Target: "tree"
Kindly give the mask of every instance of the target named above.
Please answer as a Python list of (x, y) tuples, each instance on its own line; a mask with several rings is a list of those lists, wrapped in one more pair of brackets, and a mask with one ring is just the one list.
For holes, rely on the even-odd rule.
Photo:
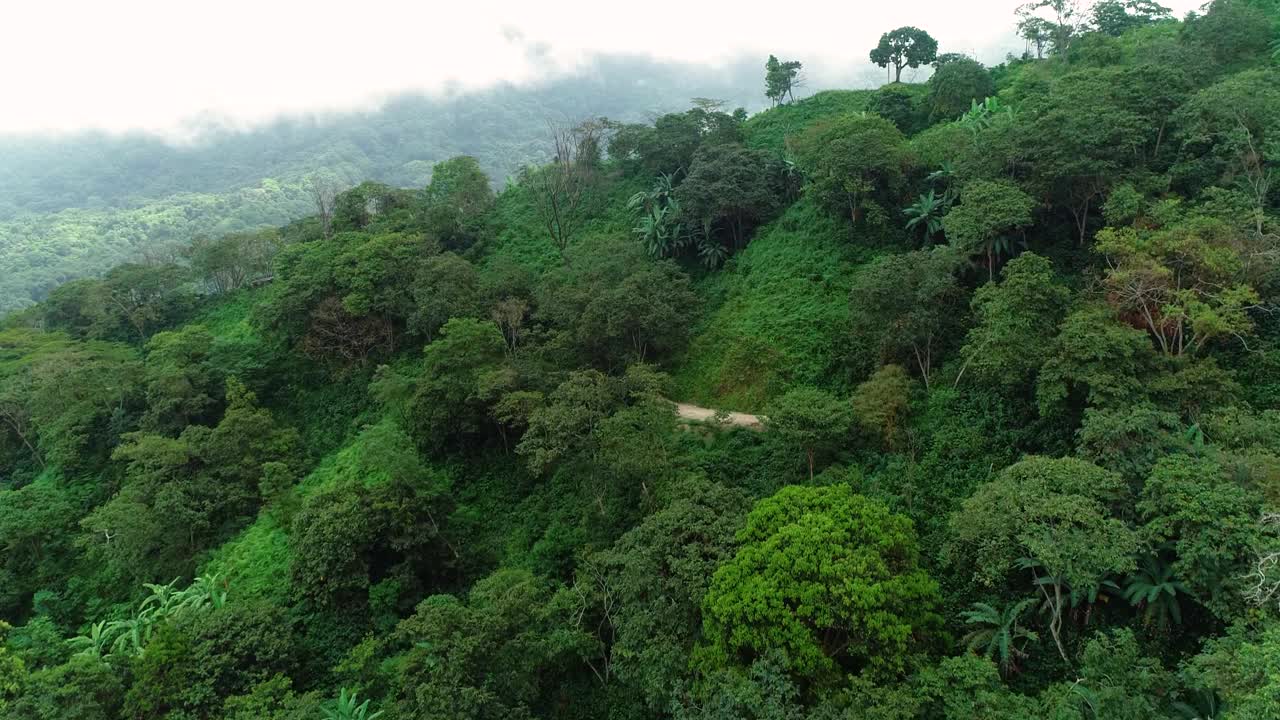
[(911, 136), (919, 131), (927, 120), (919, 87), (895, 83), (883, 86), (875, 91), (867, 102), (867, 109), (891, 121), (904, 135)]
[(770, 55), (766, 64), (766, 73), (765, 80), (766, 90), (765, 94), (775, 106), (782, 103), (784, 97), (793, 101), (793, 89), (803, 83), (798, 74), (803, 64), (798, 61), (779, 61), (774, 55)]
[(904, 135), (889, 121), (876, 115), (847, 115), (833, 120), (817, 123), (793, 141), (797, 162), (804, 168), (809, 182), (809, 190), (835, 212), (847, 212), (852, 222), (857, 223), (877, 197), (884, 199), (895, 196), (903, 184), (912, 159)]
[(673, 691), (688, 668), (689, 656), (701, 633), (701, 604), (716, 568), (731, 559), (736, 548), (735, 536), (750, 505), (745, 494), (731, 489), (695, 475), (676, 488), (673, 499), (592, 559), (601, 568), (611, 604), (613, 669), (619, 680), (638, 688), (653, 711), (669, 707)]
[(1081, 409), (1085, 406), (1114, 408), (1133, 404), (1145, 398), (1145, 386), (1142, 379), (1153, 367), (1155, 358), (1150, 341), (1143, 332), (1116, 321), (1111, 308), (1090, 305), (1074, 310), (1063, 320), (1045, 363), (1041, 368), (1036, 386), (1037, 403), (1043, 416), (1049, 416), (1063, 404), (1072, 404)]
[(433, 165), (430, 183), (424, 191), (424, 220), (429, 233), (445, 248), (461, 251), (473, 245), (481, 234), (485, 215), (493, 207), (495, 200), (488, 176), (482, 171), (477, 160), (469, 156), (458, 156)]
[(935, 361), (954, 341), (963, 313), (964, 294), (954, 276), (959, 260), (948, 248), (941, 248), (930, 251), (919, 251), (882, 257), (867, 265), (855, 278), (850, 294), (851, 329), (872, 365), (894, 362), (915, 365), (928, 389)]
[(1094, 5), (1091, 10), (1092, 15), (1091, 20), (1093, 26), (1097, 31), (1113, 37), (1118, 37), (1130, 30), (1163, 21), (1173, 19), (1171, 11), (1153, 0), (1103, 0)]
[(810, 481), (814, 478), (815, 458), (818, 453), (837, 449), (843, 441), (847, 440), (853, 419), (849, 404), (815, 388), (801, 387), (788, 392), (770, 404), (765, 413), (765, 426), (787, 445), (800, 448), (806, 457)]
[(1262, 54), (1266, 51), (1273, 36), (1271, 19), (1263, 9), (1251, 3), (1238, 0), (1214, 0), (1206, 5), (1208, 11), (1202, 15), (1194, 14), (1188, 17), (1184, 26), (1184, 34), (1191, 42), (1206, 47), (1211, 53), (1215, 61), (1222, 65), (1231, 65)]
[(903, 213), (908, 219), (905, 227), (909, 230), (924, 228), (924, 237), (926, 244), (931, 242), (932, 238), (943, 231), (943, 217), (948, 210), (948, 206), (943, 197), (938, 197), (932, 188), (927, 193), (919, 196), (917, 202), (903, 209)]
[(398, 623), (392, 639), (407, 649), (393, 667), (389, 700), (396, 717), (447, 718), (511, 718), (536, 716), (546, 677), (563, 677), (572, 682), (582, 668), (581, 657), (593, 648), (588, 634), (575, 628), (556, 603), (552, 585), (524, 570), (501, 569), (475, 583), (465, 597), (437, 594), (420, 602), (411, 616)]
[(289, 541), (291, 551), (289, 568), (291, 592), (319, 607), (354, 614), (358, 627), (369, 627), (370, 587), (389, 574), (408, 588), (430, 587), (448, 575), (462, 553), (447, 534), (445, 523), (452, 509), (449, 477), (424, 462), (410, 437), (392, 422), (385, 421), (365, 429), (335, 460), (325, 488), (307, 497), (292, 523)]
[(737, 145), (722, 144), (699, 149), (685, 179), (674, 192), (683, 215), (688, 221), (699, 223), (708, 236), (716, 229), (726, 229), (730, 236), (732, 249), (737, 250), (745, 246), (748, 233), (756, 226), (773, 218), (780, 210), (786, 198), (785, 167), (775, 155), (762, 150), (753, 150)]
[[(1022, 107), (1024, 122), (1018, 123), (1014, 131), (1017, 154), (1021, 156), (1020, 162), (1028, 171), (1023, 187), (1043, 202), (1065, 208), (1075, 222), (1079, 243), (1085, 244), (1095, 202), (1114, 186), (1128, 169), (1141, 163), (1144, 157), (1143, 149), (1157, 136), (1158, 127), (1147, 124), (1130, 106), (1120, 87), (1122, 80), (1107, 73), (1081, 71), (1060, 77), (1049, 86), (1049, 92), (1038, 95)], [(1100, 113), (1105, 115), (1107, 122), (1097, 122)]]
[(194, 275), (204, 281), (207, 288), (215, 293), (228, 293), (271, 275), (271, 262), (282, 243), (279, 231), (272, 229), (255, 232), (236, 233), (213, 239), (200, 237), (193, 240), (186, 252)]
[(971, 610), (960, 613), (966, 624), (980, 626), (966, 634), (963, 640), (971, 652), (982, 649), (982, 655), (998, 662), (1001, 673), (1007, 677), (1018, 671), (1017, 660), (1027, 656), (1025, 649), (1027, 643), (1038, 640), (1038, 634), (1021, 625), (1021, 619), (1027, 609), (1036, 603), (1036, 598), (1028, 598), (1003, 608), (998, 608), (986, 603), (974, 603)]
[(549, 274), (537, 289), (536, 318), (550, 326), (552, 346), (572, 359), (568, 365), (588, 365), (608, 370), (617, 370), (631, 363), (659, 361), (682, 349), (689, 336), (688, 319), (699, 302), (691, 289), (689, 277), (671, 260), (653, 260), (637, 243), (614, 240), (600, 243), (586, 251), (575, 265)]
[(537, 169), (527, 169), (522, 182), (530, 187), (543, 226), (564, 263), (569, 264), (568, 246), (584, 221), (586, 207), (596, 177), (601, 125), (594, 121), (585, 121), (572, 127), (549, 123), (549, 132), (554, 154), (550, 165)]
[(972, 569), (975, 582), (993, 587), (1005, 582), (1012, 572), (1030, 570), (1033, 588), (1041, 594), (1050, 618), (1049, 629), (1065, 661), (1067, 655), (1060, 635), (1065, 610), (1076, 601), (1093, 597), (1109, 575), (1130, 573), (1136, 566), (1137, 536), (1111, 510), (1124, 502), (1127, 489), (1120, 477), (1078, 459), (1029, 457), (1001, 471), (995, 479), (980, 486), (951, 518), (952, 540), (946, 551), (947, 557)]
[(1145, 621), (1162, 629), (1167, 628), (1170, 623), (1181, 624), (1182, 616), (1179, 595), (1188, 594), (1188, 588), (1175, 576), (1172, 565), (1158, 555), (1154, 555), (1144, 559), (1137, 573), (1130, 578), (1124, 589), (1124, 597), (1135, 607), (1143, 610)]
[(336, 198), (341, 191), (341, 187), (338, 180), (331, 175), (323, 173), (314, 173), (307, 179), (307, 187), (321, 224), (322, 234), (325, 240), (331, 239), (334, 207)]
[(1144, 484), (1137, 508), (1144, 521), (1142, 534), (1150, 546), (1158, 548), (1168, 544), (1172, 549), (1174, 558), (1170, 566), (1171, 576), (1178, 578), (1198, 601), (1220, 617), (1230, 617), (1236, 608), (1240, 589), (1236, 582), (1246, 571), (1259, 544), (1261, 530), (1256, 520), (1261, 512), (1261, 498), (1225, 476), (1224, 470), (1213, 460), (1182, 455), (1171, 455), (1159, 461)]
[(1027, 48), (1025, 52), (1029, 53), (1034, 46), (1036, 59), (1043, 59), (1045, 48), (1051, 46), (1054, 34), (1054, 25), (1047, 20), (1031, 15), (1020, 17), (1017, 27), (1019, 35), (1026, 41)]
[(438, 337), (424, 349), (425, 360), (411, 403), (412, 426), (415, 435), (426, 448), (441, 449), (451, 443), (474, 437), (490, 420), (489, 406), (497, 397), (481, 390), (500, 383), (506, 357), (506, 343), (498, 327), (492, 321), (469, 318), (452, 318), (440, 329)]
[(455, 317), (480, 317), (482, 308), (481, 299), (480, 275), (472, 264), (451, 252), (447, 252), (426, 258), (419, 267), (412, 286), (415, 308), (409, 319), (410, 327), (425, 338), (428, 342), (432, 341), (442, 326)]
[(1250, 200), (1249, 224), (1256, 234), (1262, 235), (1267, 221), (1268, 196), (1273, 188), (1275, 168), (1280, 156), (1276, 144), (1280, 134), (1280, 77), (1272, 70), (1249, 70), (1228, 77), (1195, 93), (1173, 116), (1174, 125), (1181, 140), (1181, 157), (1174, 169), (1175, 177), (1192, 192), (1214, 185), (1239, 188)]
[(878, 437), (885, 448), (892, 450), (899, 446), (910, 408), (912, 382), (907, 372), (901, 365), (890, 364), (881, 367), (867, 380), (856, 387), (852, 399), (852, 406), (854, 417), (863, 430)]
[(211, 358), (215, 338), (203, 325), (185, 325), (180, 330), (156, 333), (146, 345), (146, 387), (147, 409), (138, 423), (143, 429), (177, 436), (187, 425), (215, 420), (208, 413), (218, 407), (225, 378), (213, 365)]
[(1028, 251), (1013, 259), (1003, 269), (1000, 284), (988, 283), (976, 291), (972, 301), (975, 323), (970, 329), (961, 351), (965, 363), (955, 382), (959, 383), (966, 370), (984, 384), (1011, 389), (1028, 387), (1037, 371), (1049, 359), (1058, 325), (1065, 311), (1071, 293), (1058, 281), (1049, 260)]
[(891, 64), (894, 69), (894, 82), (900, 82), (902, 69), (906, 67), (916, 68), (922, 65), (932, 63), (937, 55), (937, 41), (926, 32), (914, 27), (907, 26), (893, 30), (882, 35), (878, 46), (871, 51), (870, 60), (876, 65), (887, 68)]
[(1122, 317), (1133, 318), (1134, 324), (1145, 329), (1164, 355), (1195, 354), (1216, 338), (1244, 339), (1253, 332), (1253, 323), (1248, 311), (1260, 302), (1257, 292), (1244, 280), (1241, 238), (1222, 224), (1213, 221), (1193, 220), (1187, 223), (1152, 231), (1129, 228), (1106, 228), (1098, 234), (1096, 250), (1107, 258), (1108, 267), (1104, 280), (1110, 301)]
[[(1031, 0), (1018, 8), (1016, 12), (1020, 19), (1019, 28), (1023, 30), (1036, 20), (1041, 20), (1040, 27), (1047, 31), (1055, 53), (1064, 56), (1069, 52), (1073, 41), (1084, 29), (1086, 20), (1081, 0)], [(1044, 20), (1036, 15), (1047, 9), (1052, 15), (1052, 20)]]
[(906, 668), (923, 635), (941, 623), (933, 609), (938, 601), (938, 587), (920, 567), (914, 529), (909, 519), (889, 512), (884, 505), (853, 493), (846, 484), (820, 487), (790, 486), (755, 504), (738, 536), (741, 548), (713, 577), (703, 605), (705, 646), (694, 661), (706, 669), (776, 654), (784, 670), (801, 679), (818, 682), (839, 679), (838, 669), (891, 675)]
[(986, 98), (995, 95), (995, 88), (990, 72), (979, 62), (966, 57), (942, 64), (928, 80), (928, 95), (926, 99), (931, 122), (956, 119), (969, 110), (974, 102), (980, 103)]
[(989, 281), (994, 279), (994, 264), (997, 256), (1011, 254), (1014, 243), (1008, 234), (1030, 225), (1032, 221), (1031, 211), (1035, 201), (1010, 182), (975, 180), (962, 187), (960, 191), (961, 204), (950, 211), (941, 221), (950, 242), (963, 252), (970, 254), (981, 253), (986, 255)]

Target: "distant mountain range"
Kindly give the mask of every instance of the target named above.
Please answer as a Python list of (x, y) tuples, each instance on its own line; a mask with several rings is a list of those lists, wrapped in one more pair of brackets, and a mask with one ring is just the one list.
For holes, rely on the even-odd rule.
[(375, 111), (286, 118), (246, 131), (212, 127), (191, 142), (177, 143), (155, 135), (87, 133), (58, 137), (0, 136), (0, 311), (12, 311), (42, 299), (52, 287), (73, 278), (102, 272), (118, 263), (204, 236), (282, 224), (311, 211), (304, 185), (306, 176), (322, 169), (352, 184), (369, 179), (399, 186), (424, 186), (434, 163), (462, 153), (476, 157), (498, 185), (524, 165), (547, 159), (547, 123), (599, 116), (631, 121), (687, 107), (692, 97), (710, 97), (753, 110), (763, 106), (762, 62), (745, 61), (720, 69), (665, 63), (634, 57), (601, 57), (583, 72), (530, 86), (505, 85), (452, 97), (401, 96)]

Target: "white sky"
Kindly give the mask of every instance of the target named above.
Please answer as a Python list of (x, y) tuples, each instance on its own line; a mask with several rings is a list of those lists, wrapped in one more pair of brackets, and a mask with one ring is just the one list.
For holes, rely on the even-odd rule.
[[(367, 108), (398, 92), (481, 88), (500, 81), (529, 82), (579, 67), (598, 53), (639, 53), (665, 59), (717, 64), (748, 55), (764, 59), (769, 52), (803, 61), (811, 84), (854, 83), (869, 76), (867, 54), (882, 32), (904, 24), (922, 27), (938, 39), (941, 52), (969, 52), (988, 62), (998, 62), (1006, 51), (1023, 49), (1014, 32), (1016, 0), (896, 0), (873, 2), (850, 0), (755, 0), (645, 0), (638, 2), (587, 0), (342, 0), (3, 0), (0, 4), (0, 132), (143, 129), (167, 132), (203, 115), (251, 125), (283, 114)], [(1201, 0), (1167, 2), (1179, 16), (1201, 4)]]

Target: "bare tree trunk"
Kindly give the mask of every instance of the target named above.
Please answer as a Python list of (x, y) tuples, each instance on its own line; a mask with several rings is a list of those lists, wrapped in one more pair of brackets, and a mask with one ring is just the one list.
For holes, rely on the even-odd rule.
[(337, 183), (329, 176), (313, 175), (309, 181), (309, 189), (320, 220), (324, 239), (329, 240), (332, 234), (332, 219), (334, 204), (338, 191)]

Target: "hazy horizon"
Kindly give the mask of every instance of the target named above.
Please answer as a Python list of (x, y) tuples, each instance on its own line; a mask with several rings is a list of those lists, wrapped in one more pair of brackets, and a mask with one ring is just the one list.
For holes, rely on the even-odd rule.
[[(206, 9), (148, 0), (89, 5), (73, 0), (50, 1), (8, 9), (8, 25), (16, 31), (0, 49), (0, 63), (29, 69), (0, 79), (9, 106), (0, 117), (0, 135), (141, 131), (179, 138), (207, 125), (244, 129), (282, 118), (375, 110), (390, 99), (407, 94), (447, 97), (502, 85), (530, 86), (585, 71), (601, 56), (645, 56), (660, 62), (697, 64), (715, 70), (754, 60), (761, 65), (769, 53), (804, 62), (810, 89), (875, 86), (884, 73), (866, 58), (882, 32), (905, 24), (919, 25), (938, 38), (941, 52), (966, 52), (989, 64), (1024, 48), (1015, 31), (1015, 0), (962, 4), (931, 0), (909, 0), (891, 5), (833, 7), (811, 0), (788, 4), (785, 13), (746, 13), (722, 0), (700, 3), (659, 0), (625, 16), (600, 12), (586, 0), (511, 5), (495, 0), (478, 0), (461, 7), (421, 7), (388, 0), (371, 0), (358, 9), (333, 3), (290, 0), (268, 4), (231, 0)], [(1168, 3), (1179, 17), (1201, 3), (1184, 1)], [(904, 79), (927, 77), (927, 68), (904, 72)], [(788, 21), (801, 18), (827, 18), (823, 23)]]

